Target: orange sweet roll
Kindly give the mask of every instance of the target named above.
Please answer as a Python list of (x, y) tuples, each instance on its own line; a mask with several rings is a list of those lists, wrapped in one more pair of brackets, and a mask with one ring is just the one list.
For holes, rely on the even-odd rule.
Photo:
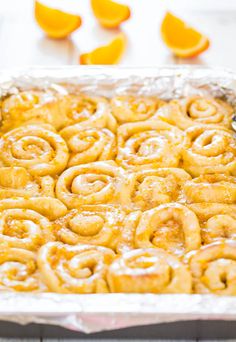
[(2, 136), (0, 140), (1, 155), (0, 158), (3, 166), (11, 166), (24, 167), (34, 176), (44, 176), (49, 175), (53, 176), (56, 175), (64, 170), (67, 164), (69, 157), (68, 149), (66, 143), (62, 137), (54, 131), (53, 127), (49, 125), (26, 125), (12, 130)]
[(122, 251), (126, 249), (132, 248), (131, 243), (134, 242), (130, 240), (128, 234), (133, 234), (135, 228), (140, 214), (136, 212), (127, 215), (119, 206), (99, 205), (89, 205), (85, 206), (81, 206), (79, 210), (74, 209), (68, 212), (65, 216), (61, 217), (54, 222), (54, 229), (56, 232), (57, 238), (64, 243), (72, 245), (79, 244), (87, 244), (107, 247), (112, 249), (115, 251)]
[(177, 203), (167, 203), (159, 206), (143, 213), (135, 233), (135, 244), (136, 248), (161, 248), (171, 253), (181, 256), (185, 253), (199, 248), (201, 244), (200, 226), (196, 214), (185, 206)]
[(125, 124), (119, 127), (117, 136), (118, 148), (117, 163), (125, 168), (133, 170), (166, 167), (179, 167), (182, 151), (186, 145), (187, 141), (185, 133), (180, 130), (179, 129), (164, 122), (156, 120), (148, 120)]
[(155, 115), (158, 109), (163, 106), (165, 102), (159, 99), (154, 97), (137, 96), (133, 96), (116, 96), (111, 99), (111, 107), (112, 113), (117, 120), (119, 124), (123, 124), (129, 122), (145, 121), (152, 119)]
[(213, 243), (213, 242), (225, 239), (229, 239), (236, 240), (236, 205), (231, 205), (219, 203), (195, 203), (188, 206), (191, 210), (195, 212), (199, 220), (201, 231), (202, 242), (204, 245), (207, 244)]
[(58, 242), (50, 242), (42, 246), (39, 251), (37, 261), (43, 280), (51, 291), (59, 293), (105, 293), (109, 292), (106, 277), (108, 267), (115, 258), (115, 253), (110, 249), (101, 246), (83, 245), (81, 244), (72, 246)]
[(19, 248), (35, 251), (39, 250), (39, 247), (47, 242), (55, 240), (52, 220), (53, 220), (66, 213), (66, 207), (56, 199), (52, 198), (36, 197), (38, 198), (31, 197), (33, 198), (27, 199), (20, 198), (0, 200), (0, 244), (5, 244), (10, 247)]
[(232, 119), (233, 112), (233, 108), (228, 104), (220, 99), (216, 99), (208, 97), (192, 96), (194, 97), (190, 97), (171, 101), (160, 109), (157, 114), (157, 117), (184, 130), (192, 126), (207, 125), (207, 127), (215, 126), (215, 125), (224, 127), (225, 128), (230, 128)]
[(142, 210), (142, 211), (150, 209), (164, 203), (175, 202), (183, 202), (186, 200), (183, 196), (183, 187), (187, 181), (191, 180), (191, 176), (181, 168), (158, 168), (156, 169), (150, 169), (129, 173), (126, 177), (123, 186), (124, 190), (121, 193), (121, 198), (120, 200), (123, 206), (130, 210)]
[(125, 171), (117, 166), (114, 161), (104, 161), (102, 162), (96, 162), (72, 167), (63, 172), (59, 177), (56, 186), (56, 197), (60, 200), (70, 209), (78, 208), (82, 205), (114, 203), (118, 203), (122, 181), (124, 183)]
[(36, 257), (35, 253), (28, 250), (17, 248), (12, 248), (7, 246), (1, 245), (0, 250), (0, 289), (4, 291), (31, 292), (43, 292), (48, 291), (46, 287), (43, 283), (37, 266)]
[(70, 157), (69, 161), (68, 166), (72, 166), (91, 162), (109, 160), (113, 160), (116, 152), (116, 138), (114, 134), (109, 130), (105, 128), (86, 128), (78, 124), (74, 124), (76, 125), (69, 126), (63, 129), (60, 133), (61, 135), (67, 143), (70, 153)]
[(186, 132), (188, 140), (187, 147), (183, 152), (183, 168), (193, 176), (196, 177), (205, 174), (214, 174), (223, 173), (231, 175), (236, 175), (236, 141), (234, 135), (231, 131), (220, 127), (216, 128), (207, 128), (203, 126), (190, 127)]
[[(79, 124), (83, 127), (92, 128), (107, 128), (113, 132), (116, 132), (117, 126), (116, 120), (111, 113), (109, 102), (103, 97), (89, 96), (85, 94), (79, 93), (77, 94), (72, 94), (65, 96), (64, 102), (61, 103), (61, 111), (64, 118), (64, 122), (62, 128), (67, 126), (71, 126), (75, 124)], [(66, 135), (67, 129), (64, 130)]]
[(194, 292), (202, 294), (229, 295), (236, 295), (236, 281), (235, 277), (236, 271), (236, 242), (231, 240), (225, 240), (212, 243), (202, 247), (198, 250), (190, 254), (186, 257), (186, 261), (188, 261), (193, 280)]
[(49, 90), (45, 91), (37, 90), (30, 90), (26, 91), (20, 91), (16, 94), (9, 95), (1, 101), (1, 121), (0, 132), (6, 132), (24, 124), (29, 123), (51, 123), (53, 120), (52, 116), (56, 115), (56, 111), (57, 107), (58, 97)]
[(28, 198), (33, 196), (37, 197), (38, 196), (44, 196), (55, 197), (54, 189), (55, 185), (55, 180), (50, 176), (45, 176), (41, 177), (37, 176), (32, 176), (26, 168), (20, 167), (16, 167), (0, 167), (0, 199), (16, 197), (21, 197)]
[(161, 249), (143, 248), (145, 249), (136, 249), (125, 253), (116, 259), (109, 267), (107, 276), (108, 282), (111, 292), (132, 293), (191, 293), (192, 282), (190, 273), (186, 265), (180, 262), (178, 258)]
[(188, 203), (199, 203), (206, 202), (232, 204), (236, 204), (236, 179), (235, 177), (223, 174), (211, 174), (207, 175), (202, 175), (196, 178), (187, 181), (183, 187), (183, 193)]

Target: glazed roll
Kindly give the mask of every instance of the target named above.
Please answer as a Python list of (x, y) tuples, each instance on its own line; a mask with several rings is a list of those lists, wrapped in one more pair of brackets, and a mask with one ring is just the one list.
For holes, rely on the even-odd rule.
[(119, 127), (117, 136), (118, 142), (118, 150), (117, 163), (126, 168), (136, 170), (152, 168), (169, 167), (178, 167), (180, 162), (182, 151), (186, 143), (186, 138), (185, 134), (177, 128), (166, 123), (157, 120), (153, 121), (149, 121), (130, 123), (125, 124)]
[(35, 254), (32, 252), (27, 250), (16, 248), (12, 248), (4, 246), (0, 246), (0, 289), (6, 291), (37, 292), (47, 291), (46, 286), (42, 283), (40, 273), (39, 275)]
[(202, 175), (186, 182), (183, 188), (184, 195), (188, 203), (216, 202), (221, 203), (231, 204), (236, 203), (236, 179), (235, 177), (222, 174), (216, 174), (214, 175)]
[(0, 103), (1, 109), (1, 125), (0, 132), (6, 132), (27, 123), (50, 123), (53, 121), (52, 115), (55, 115), (55, 109), (53, 113), (51, 112), (51, 107), (57, 106), (57, 98), (52, 92), (48, 91), (47, 92), (32, 90), (24, 91), (17, 94), (11, 95), (7, 97)]
[(123, 124), (129, 122), (143, 121), (151, 119), (154, 117), (158, 109), (166, 103), (158, 98), (152, 97), (147, 97), (141, 96), (137, 97), (133, 96), (116, 96), (111, 99), (111, 107), (112, 113), (117, 120), (119, 124)]
[(235, 279), (236, 267), (236, 241), (225, 240), (225, 241), (216, 242), (203, 247), (189, 256), (189, 264), (190, 270), (192, 274), (194, 287), (194, 292), (204, 294), (229, 295), (236, 295), (236, 283)]
[(54, 241), (55, 238), (52, 220), (58, 219), (61, 215), (65, 215), (67, 211), (66, 207), (57, 199), (44, 197), (34, 197), (27, 199), (20, 198), (0, 200), (0, 244), (9, 246), (10, 247), (19, 248), (36, 251), (44, 244), (50, 241)]
[(116, 151), (116, 141), (115, 136), (112, 132), (107, 129), (95, 128), (85, 128), (78, 124), (74, 124), (76, 125), (69, 126), (63, 129), (60, 133), (67, 143), (70, 152), (70, 156), (68, 166), (73, 166), (92, 162), (99, 161), (110, 160), (114, 159)]
[(124, 173), (114, 162), (110, 161), (108, 162), (96, 162), (72, 167), (63, 172), (57, 181), (56, 190), (57, 198), (63, 202), (69, 209), (78, 208), (82, 205), (93, 204), (103, 204), (116, 202), (120, 189), (120, 185), (124, 177)]
[(188, 180), (191, 180), (191, 176), (186, 172), (179, 168), (161, 168), (157, 169), (150, 169), (137, 172), (131, 173), (125, 178), (125, 185), (124, 183), (125, 190), (121, 191), (121, 201), (122, 205), (131, 210), (147, 210), (164, 203), (175, 202), (180, 202), (184, 200), (182, 191), (185, 184)]
[(62, 137), (54, 132), (52, 127), (48, 125), (44, 126), (39, 126), (30, 125), (28, 126), (22, 126), (10, 131), (2, 136), (0, 140), (0, 144), (1, 152), (0, 159), (4, 167), (5, 166), (14, 166), (27, 168), (31, 174), (36, 176), (55, 175), (63, 171), (66, 167), (69, 156), (68, 149), (66, 143), (62, 138)]
[(223, 101), (218, 99), (208, 98), (196, 96), (178, 100), (173, 100), (167, 105), (163, 107), (158, 111), (157, 116), (167, 122), (171, 124), (175, 125), (184, 130), (190, 127), (200, 125), (215, 126), (215, 125), (224, 127), (225, 128), (230, 128), (233, 113), (233, 109), (230, 105)]
[(83, 206), (78, 210), (71, 210), (65, 216), (61, 217), (54, 222), (54, 229), (58, 239), (64, 243), (72, 245), (79, 244), (88, 244), (107, 247), (117, 251), (121, 252), (125, 249), (132, 248), (131, 244), (133, 240), (128, 234), (133, 234), (140, 214), (137, 211), (127, 215), (119, 206), (99, 205), (86, 205), (88, 206)]
[(44, 196), (55, 197), (54, 189), (55, 185), (55, 180), (50, 176), (37, 177), (32, 176), (28, 170), (22, 167), (0, 167), (0, 199), (16, 197), (22, 197), (27, 198), (35, 196)]
[(167, 251), (180, 256), (187, 252), (200, 248), (201, 244), (200, 227), (197, 217), (194, 212), (183, 205), (175, 203), (170, 203), (168, 204), (164, 204), (143, 213), (135, 233), (135, 242), (136, 248), (161, 248)]
[(190, 273), (187, 267), (179, 261), (179, 259), (163, 250), (159, 249), (137, 249), (126, 253), (125, 253), (113, 262), (109, 268), (108, 274), (107, 276), (109, 285), (111, 292), (136, 293), (191, 293), (191, 286), (192, 286)]
[(78, 245), (72, 246), (57, 242), (54, 242), (43, 245), (39, 252), (37, 261), (43, 280), (51, 291), (59, 293), (104, 293), (109, 292), (106, 279), (107, 270), (109, 265), (113, 260), (115, 256), (114, 252), (108, 248), (89, 245)]
[(236, 239), (236, 205), (230, 205), (218, 203), (198, 203), (189, 205), (190, 209), (195, 212), (199, 220), (201, 230), (202, 244), (209, 244), (219, 240), (226, 239)]
[(79, 124), (84, 127), (93, 128), (107, 128), (114, 132), (116, 131), (117, 125), (115, 118), (112, 116), (109, 104), (105, 98), (101, 97), (90, 97), (83, 94), (77, 95), (70, 95), (66, 96), (63, 106), (65, 106), (61, 110), (65, 118), (64, 127), (76, 124)]
[(232, 132), (226, 129), (214, 128), (207, 128), (204, 126), (198, 126), (187, 129), (186, 133), (189, 140), (187, 147), (183, 152), (183, 168), (194, 177), (204, 174), (211, 174), (222, 173), (234, 175), (236, 174), (236, 141)]
[(15, 208), (0, 210), (0, 244), (6, 243), (10, 247), (21, 248), (34, 251), (37, 251), (40, 246), (50, 241), (54, 241), (54, 236), (52, 227), (52, 223), (45, 217), (37, 212), (29, 209), (19, 208)]

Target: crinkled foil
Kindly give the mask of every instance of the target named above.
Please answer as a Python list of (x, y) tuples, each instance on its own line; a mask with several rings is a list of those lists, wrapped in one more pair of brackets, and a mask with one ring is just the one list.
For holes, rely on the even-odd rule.
[[(23, 324), (34, 323), (52, 324), (87, 333), (122, 328), (126, 327), (184, 320), (207, 319), (236, 320), (236, 297), (222, 297), (211, 295), (182, 295), (124, 294), (102, 294), (72, 295), (47, 293), (41, 294), (13, 293), (0, 292), (0, 320), (12, 321)], [(0, 72), (0, 96), (4, 97), (9, 94), (16, 93), (20, 90), (36, 88), (43, 89), (49, 89), (54, 92), (63, 93), (81, 91), (91, 94), (101, 95), (109, 97), (118, 94), (155, 95), (164, 99), (176, 98), (191, 95), (209, 95), (222, 98), (230, 102), (236, 109), (236, 74), (228, 70), (217, 68), (212, 68), (185, 66), (150, 68), (136, 68), (76, 67), (44, 68), (32, 68), (21, 70), (10, 70)]]

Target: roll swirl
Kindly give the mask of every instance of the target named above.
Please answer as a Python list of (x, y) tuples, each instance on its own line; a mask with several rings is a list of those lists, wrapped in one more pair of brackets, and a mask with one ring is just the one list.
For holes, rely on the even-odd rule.
[(235, 279), (236, 267), (236, 242), (234, 241), (226, 240), (213, 243), (205, 246), (191, 254), (190, 254), (188, 258), (190, 270), (193, 278), (194, 291), (197, 293), (223, 295), (236, 295), (236, 283)]
[(129, 122), (143, 121), (151, 119), (155, 116), (156, 112), (159, 108), (165, 104), (165, 102), (156, 98), (152, 97), (146, 97), (142, 96), (138, 97), (134, 96), (116, 96), (111, 99), (111, 109), (112, 113), (117, 120), (119, 124), (123, 124)]
[(10, 131), (2, 136), (0, 140), (1, 155), (0, 158), (4, 166), (14, 166), (23, 167), (29, 170), (32, 175), (40, 176), (51, 175), (55, 175), (61, 172), (65, 169), (69, 157), (67, 145), (63, 139), (57, 134), (43, 126), (39, 126), (30, 125), (28, 126), (23, 126)]
[(82, 205), (93, 204), (100, 204), (113, 203), (117, 201), (119, 194), (119, 189), (124, 172), (111, 161), (97, 162), (72, 167), (63, 172), (57, 181), (56, 190), (57, 198), (63, 202), (69, 209), (78, 208)]
[(76, 95), (72, 94), (67, 96), (66, 97), (61, 110), (65, 118), (64, 127), (76, 124), (79, 124), (84, 127), (93, 128), (107, 128), (114, 132), (116, 131), (117, 125), (115, 118), (112, 116), (109, 104), (105, 98), (101, 97), (88, 96), (83, 94)]
[(118, 258), (110, 265), (107, 277), (109, 286), (112, 292), (135, 293), (191, 293), (191, 276), (189, 271), (186, 266), (179, 261), (177, 257), (173, 256), (165, 251), (160, 249), (137, 249), (123, 254), (123, 255)]
[(22, 249), (0, 246), (0, 289), (9, 291), (32, 292), (38, 292), (47, 291), (46, 286), (42, 283), (40, 275), (38, 269), (36, 261), (36, 257), (34, 253), (30, 251)]
[(40, 214), (35, 211), (29, 209), (15, 208), (10, 209), (0, 210), (0, 243), (6, 243), (10, 247), (21, 248), (34, 251), (37, 251), (40, 246), (50, 241), (54, 241), (54, 236), (52, 228), (52, 224), (47, 218)]
[(114, 158), (116, 151), (116, 141), (115, 136), (112, 132), (107, 129), (95, 128), (87, 128), (83, 127), (79, 124), (74, 124), (76, 125), (69, 126), (63, 129), (60, 133), (67, 143), (70, 153), (70, 157), (69, 161), (68, 166), (72, 166), (92, 162), (98, 161), (111, 160)]
[(38, 254), (37, 262), (44, 281), (51, 291), (59, 293), (104, 293), (109, 292), (106, 279), (107, 270), (109, 265), (113, 260), (115, 256), (114, 252), (108, 248), (89, 245), (78, 245), (72, 246), (60, 243), (61, 242), (51, 242), (42, 246)]
[(211, 174), (222, 173), (234, 175), (236, 174), (236, 141), (232, 132), (226, 129), (214, 128), (206, 128), (203, 126), (197, 126), (188, 129), (186, 133), (189, 140), (187, 147), (183, 152), (183, 168), (193, 176), (196, 177), (203, 174)]
[(169, 204), (164, 204), (143, 213), (135, 233), (135, 244), (136, 248), (161, 248), (177, 255), (181, 255), (192, 250), (198, 249), (201, 245), (200, 226), (197, 217), (194, 212), (189, 209), (185, 206), (175, 203), (167, 203)]
[(212, 243), (216, 241), (227, 239), (236, 240), (236, 205), (232, 205), (217, 203), (197, 203), (189, 205), (190, 209), (195, 212), (199, 220), (201, 231), (202, 242), (204, 245)]
[(188, 203), (214, 202), (230, 204), (236, 203), (236, 179), (235, 177), (222, 174), (203, 175), (193, 179), (186, 182), (183, 188), (183, 192), (186, 199)]
[(134, 248), (133, 243), (134, 229), (136, 228), (140, 212), (134, 212), (131, 214), (126, 214), (119, 206), (99, 205), (86, 205), (88, 206), (83, 206), (78, 210), (70, 210), (65, 216), (61, 217), (54, 222), (54, 230), (56, 233), (57, 239), (64, 243), (72, 245), (79, 244), (87, 244), (107, 247), (112, 249), (117, 252), (122, 252), (126, 250)]
[(27, 123), (52, 123), (53, 119), (53, 116), (55, 116), (55, 109), (52, 114), (51, 107), (56, 106), (57, 102), (57, 97), (53, 93), (49, 91), (45, 92), (37, 90), (31, 90), (27, 91), (23, 91), (16, 94), (11, 95), (2, 100), (0, 104), (1, 115), (1, 119), (0, 132), (6, 132)]
[(150, 168), (171, 167), (178, 167), (179, 165), (182, 151), (186, 143), (186, 139), (185, 134), (177, 128), (166, 123), (157, 120), (153, 121), (149, 121), (130, 123), (125, 124), (119, 127), (117, 136), (118, 142), (118, 148), (117, 163), (128, 169), (137, 169), (137, 170)]
[(233, 109), (230, 105), (223, 101), (219, 99), (215, 99), (207, 97), (202, 97), (196, 96), (183, 99), (171, 101), (169, 104), (163, 107), (158, 111), (157, 116), (165, 121), (178, 127), (184, 130), (190, 127), (195, 126), (201, 125), (212, 126), (221, 126), (225, 128), (230, 128), (233, 113)]
[(131, 173), (125, 178), (125, 190), (121, 192), (121, 203), (130, 210), (147, 210), (164, 203), (175, 202), (180, 202), (184, 200), (182, 191), (185, 183), (189, 180), (191, 180), (191, 176), (186, 172), (179, 168), (161, 168), (157, 169), (149, 169)]

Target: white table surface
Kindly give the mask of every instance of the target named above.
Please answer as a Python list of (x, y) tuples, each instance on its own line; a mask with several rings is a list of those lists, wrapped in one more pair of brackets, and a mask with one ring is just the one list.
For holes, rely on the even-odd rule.
[[(164, 64), (178, 64), (183, 63), (213, 65), (228, 67), (236, 70), (236, 49), (235, 45), (236, 23), (236, 0), (230, 0), (126, 0), (122, 0), (131, 6), (132, 16), (130, 20), (123, 24), (122, 29), (128, 36), (128, 46), (121, 62), (122, 65), (131, 65), (154, 66)], [(35, 22), (33, 15), (33, 0), (0, 0), (0, 68), (16, 66), (39, 65), (51, 65), (78, 64), (79, 52), (85, 52), (109, 41), (118, 32), (105, 30), (99, 26), (92, 15), (88, 0), (41, 0), (47, 3), (52, 3), (81, 15), (83, 19), (83, 26), (72, 35), (70, 39), (55, 41), (46, 38)], [(172, 56), (161, 40), (159, 30), (161, 20), (167, 8), (180, 15), (188, 22), (210, 37), (211, 43), (210, 49), (197, 58), (184, 60)]]
[[(161, 0), (126, 0), (125, 2), (131, 6), (132, 16), (129, 21), (123, 24), (122, 28), (128, 37), (128, 47), (121, 62), (122, 65), (148, 66), (155, 66), (163, 64), (179, 64), (184, 63), (208, 65), (216, 65), (231, 68), (236, 71), (236, 46), (235, 42), (236, 28), (236, 0), (171, 0), (167, 1)], [(33, 15), (33, 0), (0, 0), (0, 68), (22, 67), (30, 65), (48, 65), (78, 64), (79, 53), (87, 51), (107, 42), (116, 35), (118, 31), (108, 31), (99, 27), (92, 15), (88, 0), (45, 0), (46, 3), (57, 3), (60, 8), (65, 8), (79, 14), (83, 17), (83, 26), (67, 40), (55, 41), (46, 38), (35, 22)], [(167, 8), (180, 15), (187, 21), (206, 34), (211, 39), (211, 48), (199, 57), (194, 59), (183, 60), (173, 57), (160, 39), (159, 28), (161, 20)], [(0, 342), (17, 341), (9, 339), (0, 339)], [(30, 341), (41, 342), (38, 338)]]

